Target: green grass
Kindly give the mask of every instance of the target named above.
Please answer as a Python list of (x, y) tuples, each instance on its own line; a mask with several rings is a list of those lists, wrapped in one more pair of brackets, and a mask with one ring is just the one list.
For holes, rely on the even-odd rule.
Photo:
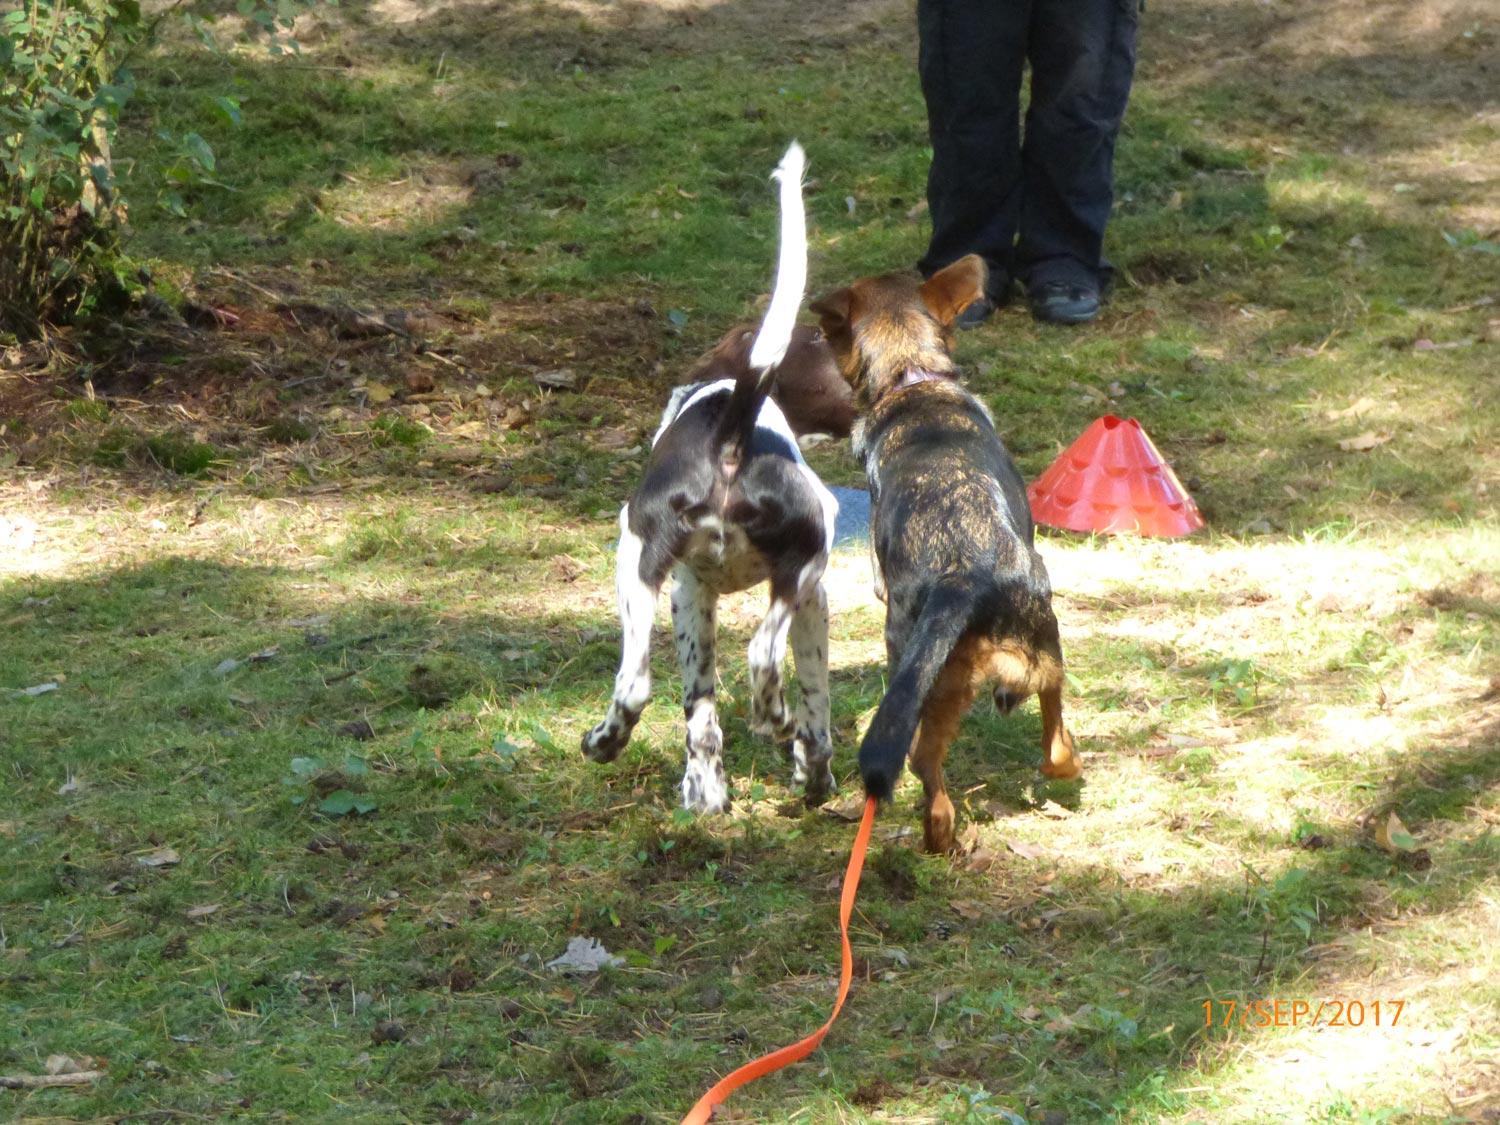
[[(906, 14), (874, 9), (847, 22), (755, 5), (613, 23), (535, 5), (392, 24), (349, 8), (306, 35), (301, 59), (209, 55), (170, 40), (144, 61), (118, 153), (136, 196), (136, 249), (172, 298), (235, 314), (228, 331), (126, 334), (127, 347), (0, 383), (0, 496), (0, 1074), (42, 1074), (49, 1054), (98, 1059), (107, 1077), (87, 1087), (0, 1095), (0, 1118), (674, 1123), (714, 1077), (819, 1025), (834, 995), (837, 892), (854, 826), (799, 805), (781, 755), (746, 729), (744, 654), (761, 598), (731, 598), (721, 611), (721, 697), (735, 815), (698, 822), (676, 812), (682, 733), (673, 656), (657, 645), (655, 701), (619, 763), (594, 767), (575, 748), (606, 704), (618, 654), (611, 541), (668, 385), (770, 286), (775, 221), (767, 174), (791, 136), (808, 146), (814, 289), (912, 262), (922, 249), (925, 128)], [(1493, 1116), (1500, 976), (1495, 950), (1500, 769), (1500, 613), (1494, 256), (1442, 236), (1483, 227), (1494, 135), (1462, 83), (1479, 73), (1462, 37), (1382, 40), (1366, 56), (1286, 50), (1243, 58), (1236, 44), (1289, 33), (1258, 7), (1167, 4), (1153, 11), (1119, 162), (1119, 201), (1110, 239), (1120, 284), (1098, 325), (1063, 332), (1011, 311), (959, 341), (959, 357), (1029, 477), (1103, 412), (1137, 416), (1197, 496), (1211, 529), (1188, 542), (1043, 537), (1070, 669), (1069, 719), (1086, 759), (1082, 784), (1041, 781), (1035, 708), (1004, 719), (976, 707), (948, 764), (969, 856), (920, 857), (913, 783), (881, 815), (852, 930), (860, 984), (813, 1058), (735, 1095), (730, 1105), (762, 1122), (1460, 1122)], [(844, 554), (830, 576), (838, 810), (857, 807), (854, 750), (883, 689), (882, 616), (863, 556)], [(1204, 1027), (1227, 1001), (1403, 1002), (1395, 1028)], [(150, 209), (165, 129), (208, 136), (229, 189), (198, 189), (190, 227)], [(347, 336), (317, 313), (344, 304), (420, 317), (410, 336)], [(548, 970), (574, 934), (596, 937), (628, 963), (587, 978)], [(827, 480), (859, 480), (846, 449), (813, 456)], [(1382, 850), (1375, 829), (1394, 810), (1415, 847)], [(207, 105), (228, 90), (244, 102), (244, 126), (232, 130)], [(567, 369), (573, 385), (546, 390), (535, 376)]]

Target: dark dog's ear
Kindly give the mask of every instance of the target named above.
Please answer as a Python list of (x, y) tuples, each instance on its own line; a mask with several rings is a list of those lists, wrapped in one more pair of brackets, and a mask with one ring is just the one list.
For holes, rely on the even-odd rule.
[(921, 287), (921, 297), (928, 309), (945, 328), (951, 326), (955, 318), (969, 305), (983, 297), (987, 271), (984, 261), (977, 255), (971, 254), (951, 264), (930, 277)]
[(826, 295), (810, 304), (809, 309), (820, 318), (820, 323), (825, 336), (834, 337), (840, 329), (848, 326), (853, 315), (854, 295), (852, 289), (845, 288)]

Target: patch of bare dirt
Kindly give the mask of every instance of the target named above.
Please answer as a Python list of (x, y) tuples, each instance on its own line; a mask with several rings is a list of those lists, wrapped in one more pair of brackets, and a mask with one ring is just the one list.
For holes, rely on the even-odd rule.
[(1292, 75), (1315, 84), (1296, 88), (1295, 93), (1315, 93), (1326, 83), (1362, 79), (1377, 83), (1386, 96), (1402, 100), (1444, 101), (1456, 98), (1480, 111), (1500, 104), (1500, 56), (1500, 10), (1486, 0), (1334, 0), (1310, 6), (1285, 0), (1165, 0), (1149, 9), (1142, 28), (1140, 77), (1148, 81), (1200, 86), (1222, 81), (1227, 70)]
[(1338, 0), (1312, 5), (1283, 0), (1165, 0), (1148, 8), (1141, 34), (1137, 85), (1168, 96), (1175, 90), (1234, 89), (1243, 107), (1237, 144), (1265, 149), (1273, 158), (1293, 154), (1299, 136), (1311, 136), (1345, 154), (1367, 157), (1403, 206), (1446, 207), (1454, 224), (1491, 236), (1500, 226), (1500, 148), (1492, 140), (1500, 123), (1500, 8), (1487, 0), (1373, 0)]
[[(75, 329), (38, 344), (0, 349), (0, 449), (20, 466), (41, 467), (80, 460), (104, 464), (122, 442), (164, 433), (245, 453), (291, 446), (342, 431), (357, 431), (359, 449), (367, 448), (368, 427), (386, 415), (473, 445), (494, 435), (531, 429), (544, 418), (607, 419), (610, 439), (628, 444), (650, 421), (668, 376), (660, 372), (665, 329), (650, 304), (610, 304), (546, 293), (534, 301), (494, 305), (481, 316), (432, 305), (399, 309), (365, 309), (309, 298), (291, 278), (255, 280), (221, 273), (209, 278), (180, 316), (160, 303), (98, 335)], [(340, 451), (323, 448), (319, 457), (337, 463)]]
[(525, 4), (509, 0), (378, 0), (364, 10), (340, 9), (314, 17), (319, 21), (332, 21), (332, 39), (347, 31), (357, 34), (366, 42), (384, 39), (393, 45), (440, 44), (468, 53), (495, 50), (495, 28), (505, 28), (514, 45), (576, 45), (585, 64), (607, 66), (615, 52), (645, 50), (680, 52), (767, 50), (795, 51), (815, 44), (869, 42), (872, 38), (909, 35), (915, 55), (915, 26), (909, 5), (898, 0), (857, 0), (834, 6), (810, 5), (791, 0), (555, 0), (542, 4)]

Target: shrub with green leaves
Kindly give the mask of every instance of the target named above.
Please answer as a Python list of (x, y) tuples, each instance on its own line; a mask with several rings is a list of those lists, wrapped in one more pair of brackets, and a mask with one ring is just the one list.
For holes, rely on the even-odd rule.
[[(127, 208), (116, 186), (109, 153), (121, 111), (135, 90), (126, 63), (132, 48), (148, 38), (157, 21), (143, 21), (138, 0), (31, 0), (0, 17), (0, 330), (23, 337), (36, 335), (44, 324), (67, 321), (125, 292), (133, 269), (120, 250)], [(156, 205), (180, 218), (187, 218), (186, 189), (218, 186), (214, 150), (198, 133), (163, 136), (173, 144), (171, 159), (162, 167)], [(272, 56), (298, 51), (290, 34), (297, 15), (320, 0), (239, 0), (238, 9), (252, 35), (265, 34)], [(240, 123), (240, 104), (230, 96), (211, 98), (213, 112), (233, 124)], [(207, 44), (217, 49), (210, 28), (189, 14), (188, 18)]]
[(8, 331), (28, 336), (49, 320), (66, 319), (119, 284), (118, 242), (125, 209), (117, 195), (110, 163), (110, 140), (121, 109), (132, 92), (130, 79), (119, 60), (144, 29), (137, 0), (35, 0), (0, 17), (0, 313)]

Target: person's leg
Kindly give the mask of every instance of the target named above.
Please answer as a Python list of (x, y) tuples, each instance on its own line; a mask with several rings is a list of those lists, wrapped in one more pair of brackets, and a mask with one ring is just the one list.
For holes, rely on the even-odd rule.
[(1022, 156), (1024, 185), (1017, 252), (1017, 273), (1033, 295), (1050, 282), (1089, 287), (1096, 297), (1104, 267), (1103, 239), (1113, 200), (1113, 164), (1115, 145), (1129, 96), (1134, 67), (1138, 15), (1137, 0), (1035, 0), (1028, 51), (1032, 68), (1031, 91)]
[(927, 276), (972, 252), (981, 255), (989, 266), (991, 299), (1004, 297), (1013, 276), (1013, 248), (1020, 209), (1021, 176), (1019, 100), (1031, 0), (918, 0), (919, 72), (928, 112), (933, 158), (928, 180), (928, 197), (933, 231), (928, 250), (917, 266)]

